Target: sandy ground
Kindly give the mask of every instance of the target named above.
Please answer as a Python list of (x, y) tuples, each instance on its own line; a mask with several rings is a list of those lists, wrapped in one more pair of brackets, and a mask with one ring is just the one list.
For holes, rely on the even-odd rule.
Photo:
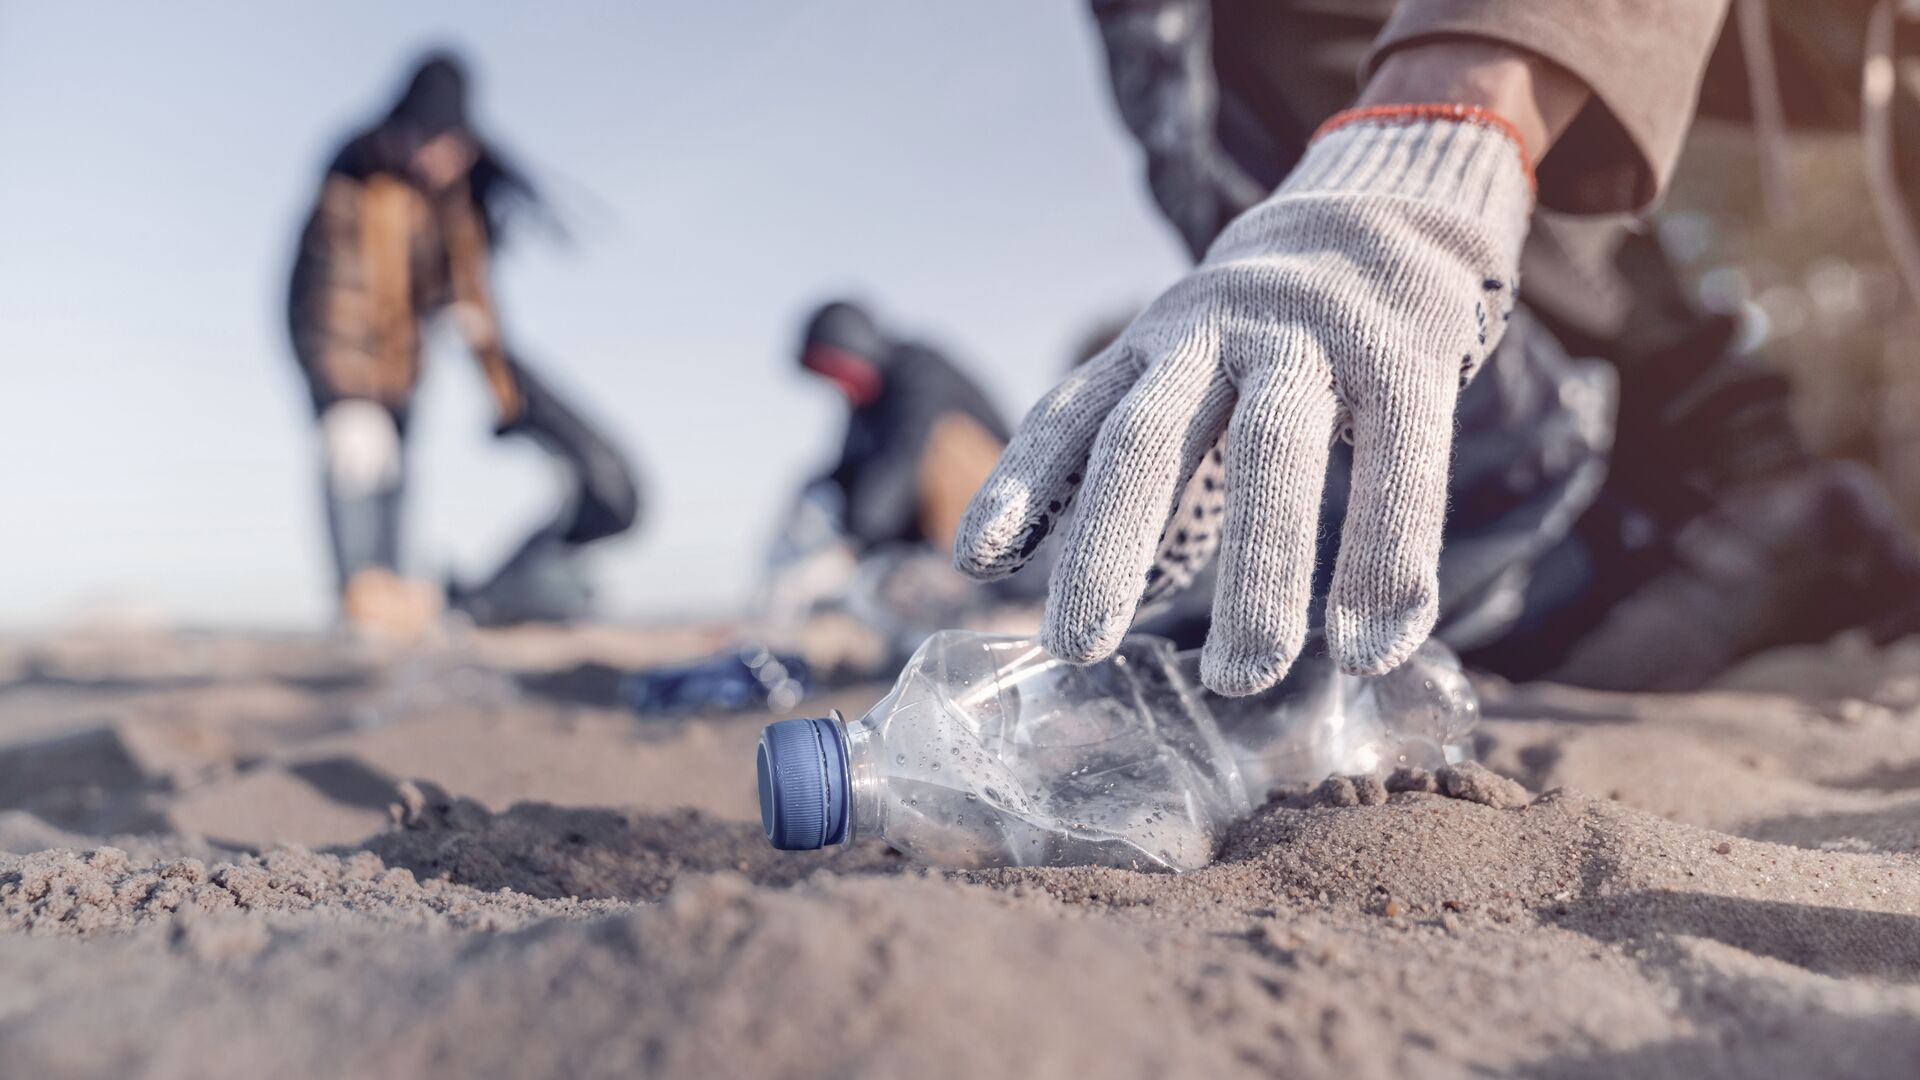
[[(1920, 1075), (1920, 640), (1879, 652), (1845, 644), (1762, 657), (1704, 694), (1644, 697), (1490, 684), (1481, 751), (1493, 774), (1466, 772), (1400, 792), (1340, 781), (1269, 805), (1236, 831), (1216, 865), (1185, 877), (1100, 870), (926, 872), (877, 847), (806, 856), (767, 850), (754, 820), (750, 751), (763, 717), (646, 722), (606, 706), (601, 669), (699, 654), (716, 634), (609, 630), (493, 634), (394, 662), (321, 640), (104, 632), (0, 644), (0, 852), (0, 1076), (702, 1076), (1909, 1077)], [(873, 687), (805, 707), (857, 710), (880, 693)]]

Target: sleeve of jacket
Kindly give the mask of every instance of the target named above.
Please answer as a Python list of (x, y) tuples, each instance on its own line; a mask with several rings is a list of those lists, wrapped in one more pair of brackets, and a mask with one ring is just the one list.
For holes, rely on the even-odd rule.
[(1729, 0), (1401, 0), (1376, 44), (1367, 68), (1394, 49), (1434, 38), (1465, 37), (1501, 41), (1551, 60), (1583, 80), (1594, 91), (1594, 98), (1543, 161), (1539, 170), (1541, 202), (1549, 208), (1577, 213), (1603, 213), (1640, 210), (1656, 201), (1669, 178), (1693, 116), (1706, 63), (1726, 15)]
[(456, 319), (471, 347), (496, 406), (496, 432), (508, 431), (522, 420), (526, 405), (515, 367), (502, 343), (496, 311), (488, 281), (489, 244), (484, 219), (470, 196), (447, 200), (441, 212), (442, 234), (446, 243)]

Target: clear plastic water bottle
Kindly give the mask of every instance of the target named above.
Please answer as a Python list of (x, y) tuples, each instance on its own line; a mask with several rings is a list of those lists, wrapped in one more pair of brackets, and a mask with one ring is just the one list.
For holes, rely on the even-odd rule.
[[(835, 717), (788, 720), (768, 726), (759, 744), (757, 768), (763, 826), (774, 847), (801, 851), (876, 837), (918, 860), (949, 867), (1088, 865), (1189, 870), (1208, 864), (1227, 830), (1290, 776), (1444, 762), (1464, 744), (1458, 693), (1472, 698), (1463, 678), (1447, 683), (1448, 705), (1414, 662), (1379, 680), (1353, 680), (1324, 665), (1306, 664), (1294, 690), (1235, 700), (1207, 695), (1194, 675), (1196, 661), (1157, 637), (1133, 636), (1106, 662), (1080, 667), (1052, 658), (1033, 640), (945, 630), (929, 638), (909, 661), (891, 693), (853, 724)], [(1390, 717), (1413, 717), (1420, 734), (1399, 730)], [(1301, 724), (1332, 729), (1336, 734), (1302, 735)], [(1309, 687), (1314, 681), (1370, 685)]]

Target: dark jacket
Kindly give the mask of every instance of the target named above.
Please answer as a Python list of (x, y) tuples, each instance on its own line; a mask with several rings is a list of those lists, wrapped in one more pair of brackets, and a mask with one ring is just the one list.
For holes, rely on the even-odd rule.
[[(856, 539), (868, 545), (896, 542), (923, 542), (945, 547), (952, 542), (948, 522), (957, 515), (939, 503), (963, 502), (993, 463), (988, 455), (982, 468), (971, 468), (990, 436), (994, 456), (1009, 437), (1008, 425), (977, 385), (941, 354), (923, 345), (907, 343), (893, 346), (884, 360), (884, 388), (873, 402), (851, 413), (839, 461), (828, 477), (845, 496), (847, 530)], [(944, 496), (934, 489), (953, 480), (953, 494)], [(940, 458), (941, 468), (931, 468), (934, 458)]]
[[(420, 64), (404, 94), (382, 121), (346, 142), (328, 166), (315, 207), (303, 230), (289, 289), (288, 318), (294, 353), (308, 378), (317, 410), (341, 398), (374, 399), (403, 417), (419, 377), (420, 323), (429, 316), (452, 306), (480, 365), (504, 428), (519, 420), (525, 402), (503, 343), (488, 283), (489, 258), (511, 200), (537, 201), (529, 184), (469, 127), (464, 69), (451, 57), (435, 55)], [(475, 150), (475, 161), (465, 177), (444, 191), (429, 194), (410, 179), (407, 164), (417, 148), (447, 133), (464, 137)]]

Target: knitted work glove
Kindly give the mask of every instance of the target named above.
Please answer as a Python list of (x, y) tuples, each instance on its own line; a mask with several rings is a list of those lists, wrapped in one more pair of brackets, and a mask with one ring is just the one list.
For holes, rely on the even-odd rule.
[(1490, 353), (1511, 310), (1519, 255), (1532, 207), (1531, 175), (1515, 132), (1493, 114), (1461, 106), (1414, 106), (1353, 111), (1328, 122), (1283, 187), (1229, 225), (1194, 271), (1154, 302), (1110, 347), (1069, 376), (1033, 409), (969, 507), (956, 540), (956, 566), (976, 578), (996, 579), (1019, 569), (1079, 495), (1052, 578), (1041, 642), (1061, 659), (1087, 663), (1110, 655), (1131, 624), (1143, 593), (1176, 570), (1189, 569), (1217, 543), (1221, 565), (1201, 676), (1217, 692), (1242, 696), (1268, 688), (1284, 677), (1305, 641), (1319, 508), (1332, 439), (1342, 434), (1355, 444), (1353, 490), (1325, 616), (1326, 640), (1346, 672), (1380, 675), (1398, 665), (1428, 636), (1437, 618), (1437, 568), (1445, 510), (1453, 417), (1458, 392)]

